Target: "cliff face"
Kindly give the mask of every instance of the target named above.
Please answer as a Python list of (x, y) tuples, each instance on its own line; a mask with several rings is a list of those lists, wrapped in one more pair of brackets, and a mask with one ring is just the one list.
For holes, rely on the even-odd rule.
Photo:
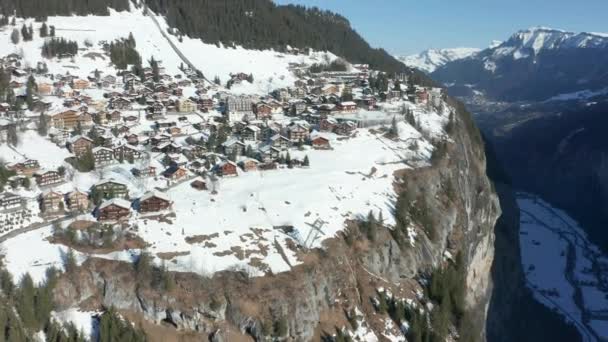
[[(468, 115), (459, 104), (453, 103), (457, 107), (456, 124), (445, 152), (435, 157), (431, 167), (398, 171), (396, 177), (395, 190), (413, 200), (413, 204), (424, 208), (425, 222), (411, 221), (417, 236), (414, 244), (397, 240), (388, 228), (379, 227), (373, 239), (362, 238), (355, 222), (347, 222), (354, 241), (339, 237), (325, 241), (325, 248), (301, 253), (302, 264), (285, 273), (253, 278), (242, 272), (221, 272), (208, 279), (192, 274), (175, 274), (175, 286), (162, 291), (137, 276), (130, 264), (90, 258), (76, 273), (64, 275), (54, 296), (60, 308), (77, 306), (95, 308), (112, 306), (146, 327), (150, 322), (163, 323), (163, 329), (174, 329), (169, 334), (181, 334), (182, 340), (206, 338), (216, 341), (252, 338), (263, 341), (272, 329), (277, 333), (277, 321), (286, 328), (278, 333), (297, 341), (319, 340), (323, 336), (335, 333), (337, 328), (349, 326), (350, 312), (358, 312), (357, 318), (383, 341), (388, 334), (399, 334), (398, 329), (390, 324), (388, 314), (377, 314), (372, 303), (380, 288), (390, 291), (395, 297), (424, 302), (419, 295), (423, 292), (419, 281), (459, 252), (464, 261), (466, 288), (465, 305), (474, 322), (485, 322), (492, 286), (490, 269), (494, 258), (494, 225), (500, 213), (497, 197), (485, 173), (485, 157), (480, 135)], [(485, 340), (485, 325), (479, 324), (474, 335)], [(150, 335), (152, 341), (166, 338), (161, 332)]]

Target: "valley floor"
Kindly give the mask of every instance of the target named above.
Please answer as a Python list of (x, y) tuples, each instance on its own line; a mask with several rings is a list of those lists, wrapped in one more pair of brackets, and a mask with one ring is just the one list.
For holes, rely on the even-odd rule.
[(608, 257), (602, 254), (599, 248), (590, 241), (582, 228), (562, 210), (557, 209), (534, 195), (526, 193), (517, 193), (517, 201), (521, 210), (520, 229), (521, 257), (528, 287), (532, 290), (535, 298), (540, 302), (564, 316), (567, 321), (575, 326), (580, 332), (584, 341), (608, 340), (608, 337)]

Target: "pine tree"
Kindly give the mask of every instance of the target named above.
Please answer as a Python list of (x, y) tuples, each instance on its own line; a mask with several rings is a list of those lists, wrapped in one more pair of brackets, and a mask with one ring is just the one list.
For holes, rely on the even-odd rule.
[(72, 274), (77, 268), (77, 264), (75, 254), (73, 250), (69, 248), (65, 256), (64, 265), (65, 270), (68, 274)]
[(19, 142), (19, 138), (17, 132), (16, 126), (14, 125), (10, 125), (9, 127), (8, 125), (7, 135), (8, 143), (13, 146), (15, 147), (17, 146)]
[(40, 28), (39, 34), (41, 38), (44, 38), (48, 36), (49, 35), (48, 31), (48, 27), (46, 23), (43, 23)]
[(55, 35), (55, 26), (53, 25), (50, 26), (49, 36), (54, 37)]
[(152, 56), (150, 61), (149, 62), (150, 66), (152, 69), (153, 74), (153, 78), (154, 82), (159, 82), (160, 80), (159, 66), (157, 61), (155, 60), (153, 56)]
[(32, 278), (27, 272), (22, 278), (19, 284), (18, 294), (17, 299), (17, 310), (22, 321), (25, 327), (33, 329), (36, 328), (36, 319), (34, 310), (35, 290), (34, 284)]
[(26, 87), (26, 102), (28, 109), (32, 110), (34, 105), (34, 96), (37, 91), (37, 85), (35, 80), (33, 76), (31, 75), (30, 75), (27, 82)]
[(310, 162), (308, 156), (309, 155), (305, 155), (302, 165), (305, 167), (309, 167), (310, 166)]
[(45, 136), (48, 134), (48, 124), (46, 115), (42, 112), (39, 117), (39, 121), (38, 123), (37, 130), (39, 135), (44, 137)]
[(12, 31), (11, 35), (11, 39), (12, 43), (16, 45), (18, 44), (20, 40), (20, 36), (19, 32), (16, 28)]

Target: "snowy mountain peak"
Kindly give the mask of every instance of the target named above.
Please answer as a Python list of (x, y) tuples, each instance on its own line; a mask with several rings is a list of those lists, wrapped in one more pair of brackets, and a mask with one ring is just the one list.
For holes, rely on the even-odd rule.
[(533, 50), (536, 55), (542, 50), (548, 50), (566, 48), (603, 48), (608, 47), (608, 35), (596, 33), (577, 33), (540, 26), (519, 31), (512, 36), (505, 44), (509, 46), (518, 50), (523, 49)]
[(430, 73), (449, 62), (470, 57), (478, 53), (481, 49), (473, 48), (453, 48), (449, 49), (430, 49), (414, 55), (397, 57), (408, 66)]

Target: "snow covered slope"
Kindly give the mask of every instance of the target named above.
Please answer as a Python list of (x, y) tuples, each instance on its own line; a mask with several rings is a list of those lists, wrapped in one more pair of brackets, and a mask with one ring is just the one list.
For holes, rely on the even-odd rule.
[(407, 56), (398, 57), (399, 60), (403, 62), (408, 66), (416, 68), (425, 72), (430, 73), (449, 62), (470, 57), (481, 51), (481, 49), (475, 48), (452, 48), (450, 49), (432, 49), (426, 50), (418, 54)]
[[(175, 36), (167, 35), (182, 54), (210, 79), (218, 76), (224, 85), (229, 79), (231, 73), (243, 72), (253, 74), (254, 84), (244, 82), (230, 90), (236, 93), (250, 93), (263, 94), (280, 87), (293, 86), (295, 78), (288, 68), (290, 63), (317, 63), (334, 60), (336, 56), (330, 53), (312, 52), (308, 54), (289, 54), (268, 50), (249, 50), (241, 48), (228, 48), (204, 43), (200, 40), (186, 37), (180, 43)], [(133, 8), (129, 11), (118, 12), (110, 9), (110, 16), (62, 16), (48, 17), (47, 24), (56, 26), (57, 36), (78, 42), (79, 47), (84, 47), (87, 41), (98, 47), (98, 42), (126, 38), (132, 32), (136, 41), (137, 49), (145, 63), (152, 57), (162, 62), (168, 73), (172, 75), (180, 73), (179, 68), (183, 61), (179, 54), (173, 48), (161, 30), (166, 32), (168, 28), (163, 17), (156, 17), (158, 26), (151, 16), (145, 15), (143, 9)], [(17, 28), (21, 27), (23, 23), (34, 26), (34, 39), (28, 42), (22, 40), (16, 45), (11, 42), (10, 37), (13, 27), (9, 26), (0, 29), (0, 56), (15, 53), (22, 55), (28, 64), (34, 66), (40, 61), (47, 62), (50, 72), (63, 74), (68, 71), (73, 75), (84, 78), (93, 70), (109, 70), (110, 62), (100, 49), (91, 49), (85, 54), (80, 54), (71, 60), (63, 59), (48, 60), (41, 57), (41, 48), (45, 40), (39, 36), (38, 28), (40, 24), (31, 19), (17, 21)]]

